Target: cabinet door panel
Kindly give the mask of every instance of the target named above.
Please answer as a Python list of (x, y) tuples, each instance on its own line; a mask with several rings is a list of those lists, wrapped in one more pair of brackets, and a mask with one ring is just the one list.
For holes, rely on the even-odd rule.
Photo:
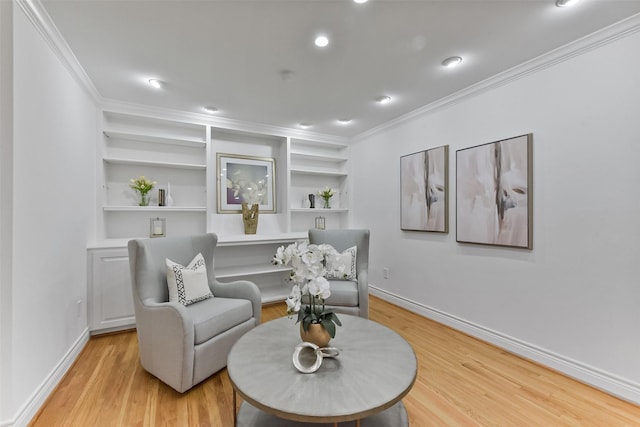
[(135, 325), (135, 320), (130, 279), (127, 249), (101, 249), (90, 251), (91, 265), (91, 281), (90, 288), (92, 293), (90, 311), (92, 331), (124, 329)]

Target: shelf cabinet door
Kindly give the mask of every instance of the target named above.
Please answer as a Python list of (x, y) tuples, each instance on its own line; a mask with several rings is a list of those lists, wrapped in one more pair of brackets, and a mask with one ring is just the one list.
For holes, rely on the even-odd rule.
[(126, 248), (109, 249), (89, 249), (88, 255), (89, 259), (89, 309), (90, 329), (92, 333), (99, 332), (106, 332), (123, 329), (127, 329), (135, 326), (135, 319), (129, 269), (128, 253)]

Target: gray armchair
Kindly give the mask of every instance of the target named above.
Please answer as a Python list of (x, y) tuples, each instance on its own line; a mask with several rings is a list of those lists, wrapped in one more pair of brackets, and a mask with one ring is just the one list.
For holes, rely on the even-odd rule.
[(331, 295), (326, 301), (326, 308), (332, 308), (337, 313), (342, 313), (356, 315), (367, 319), (369, 314), (368, 287), (368, 273), (369, 239), (370, 235), (369, 230), (360, 229), (324, 230), (312, 229), (308, 232), (310, 244), (329, 244), (341, 252), (353, 246), (357, 246), (356, 267), (356, 280), (329, 280), (331, 287)]
[[(131, 240), (128, 244), (129, 259), (140, 356), (143, 368), (179, 392), (184, 392), (226, 366), (227, 356), (233, 344), (245, 333), (259, 324), (261, 316), (261, 297), (259, 289), (254, 283), (243, 281), (222, 284), (214, 279), (214, 252), (217, 242), (215, 233), (198, 236)], [(165, 258), (186, 266), (199, 252), (205, 259), (208, 283), (214, 297), (186, 306), (176, 302), (169, 302)]]

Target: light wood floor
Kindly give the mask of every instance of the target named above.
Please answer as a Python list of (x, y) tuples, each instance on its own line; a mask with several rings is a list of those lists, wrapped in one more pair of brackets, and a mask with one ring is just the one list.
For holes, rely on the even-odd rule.
[[(453, 426), (640, 426), (640, 407), (625, 402), (483, 342), (371, 296), (370, 318), (395, 330), (412, 345), (417, 355), (419, 367), (417, 382), (404, 400), (412, 427)], [(35, 427), (68, 426), (232, 426), (232, 390), (226, 371), (222, 370), (185, 394), (179, 394), (141, 369), (139, 362), (135, 331), (92, 338), (66, 376), (30, 425)], [(285, 307), (279, 304), (263, 308), (263, 322), (284, 315)]]

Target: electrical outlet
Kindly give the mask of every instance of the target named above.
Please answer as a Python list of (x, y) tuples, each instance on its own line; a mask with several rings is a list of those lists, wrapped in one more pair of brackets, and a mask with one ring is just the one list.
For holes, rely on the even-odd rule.
[(390, 275), (389, 268), (385, 267), (384, 267), (383, 270), (383, 275), (384, 279), (389, 279), (389, 273)]

